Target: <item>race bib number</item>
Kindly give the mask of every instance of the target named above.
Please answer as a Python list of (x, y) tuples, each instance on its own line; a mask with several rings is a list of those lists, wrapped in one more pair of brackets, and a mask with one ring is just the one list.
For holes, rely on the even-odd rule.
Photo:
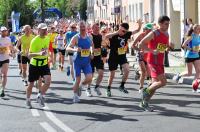
[(158, 51), (162, 53), (164, 53), (167, 48), (167, 45), (160, 43), (158, 43), (157, 48)]
[(200, 46), (195, 46), (191, 49), (193, 49), (193, 51), (198, 52), (200, 50)]
[(94, 56), (100, 56), (101, 54), (101, 49), (98, 49), (94, 51)]
[(82, 49), (81, 52), (81, 57), (89, 57), (90, 53), (90, 50), (88, 49)]
[(0, 54), (3, 54), (8, 53), (8, 48), (6, 47), (0, 47)]
[(126, 53), (125, 50), (125, 48), (123, 47), (119, 48), (118, 49), (118, 55), (122, 55)]

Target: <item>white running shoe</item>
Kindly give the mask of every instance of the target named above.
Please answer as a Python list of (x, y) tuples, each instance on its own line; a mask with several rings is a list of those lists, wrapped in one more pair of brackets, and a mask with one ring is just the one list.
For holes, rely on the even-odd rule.
[(86, 96), (88, 97), (92, 97), (92, 94), (90, 89), (86, 89)]
[(73, 103), (79, 103), (80, 101), (79, 96), (78, 95), (74, 95), (73, 98)]
[(29, 110), (30, 109), (32, 108), (31, 101), (28, 99), (26, 99), (26, 106)]
[(44, 104), (45, 101), (43, 100), (45, 100), (43, 96), (41, 95), (40, 94), (37, 98), (37, 102), (39, 103), (40, 107), (45, 107), (45, 102)]
[(99, 87), (95, 88), (94, 89), (94, 90), (98, 96), (102, 95), (101, 91), (100, 91)]

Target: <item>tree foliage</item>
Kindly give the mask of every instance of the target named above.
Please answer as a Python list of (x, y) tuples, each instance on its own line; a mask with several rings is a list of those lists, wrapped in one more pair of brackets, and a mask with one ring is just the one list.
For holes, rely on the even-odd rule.
[[(12, 10), (13, 11), (22, 13), (21, 14), (20, 19), (20, 23), (21, 25), (30, 24), (30, 26), (33, 22), (33, 15), (32, 15), (34, 11), (35, 10), (39, 8), (40, 8), (41, 2), (41, 0), (0, 0), (0, 21), (0, 25), (4, 25), (8, 26), (8, 21), (10, 18)], [(79, 11), (82, 18), (82, 19), (86, 20), (86, 18), (87, 0), (43, 0), (45, 1), (44, 6), (45, 8), (54, 7), (58, 8), (62, 13), (63, 15), (63, 17), (70, 17), (75, 16), (77, 15), (77, 11)]]

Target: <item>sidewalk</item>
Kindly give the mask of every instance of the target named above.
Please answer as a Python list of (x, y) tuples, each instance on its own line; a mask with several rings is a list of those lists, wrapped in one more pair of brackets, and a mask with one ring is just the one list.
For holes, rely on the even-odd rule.
[[(173, 52), (169, 52), (168, 56), (169, 60), (169, 67), (165, 67), (165, 70), (167, 79), (169, 79), (173, 80), (174, 76), (178, 73), (181, 73), (187, 70), (185, 66), (184, 58), (182, 57), (181, 56), (181, 51), (175, 51)], [(179, 83), (190, 85), (192, 84), (194, 77), (195, 70), (194, 72), (193, 70), (193, 76), (187, 77), (182, 77), (179, 81)], [(127, 56), (129, 63), (129, 64), (132, 68), (134, 64), (134, 68), (138, 68), (138, 64), (137, 64), (135, 56), (131, 56), (130, 54), (127, 54)]]

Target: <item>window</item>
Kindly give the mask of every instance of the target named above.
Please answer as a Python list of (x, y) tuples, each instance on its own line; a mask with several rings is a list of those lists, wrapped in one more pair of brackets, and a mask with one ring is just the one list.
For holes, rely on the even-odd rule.
[(139, 3), (139, 18), (142, 19), (143, 15), (143, 3)]

